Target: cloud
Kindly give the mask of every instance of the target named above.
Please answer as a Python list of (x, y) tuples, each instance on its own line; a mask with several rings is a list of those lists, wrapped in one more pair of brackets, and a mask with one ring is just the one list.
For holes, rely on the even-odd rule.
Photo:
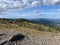
[(36, 7), (41, 5), (41, 2), (39, 1), (33, 1), (32, 4), (33, 7)]
[(60, 5), (60, 0), (46, 0), (42, 1), (43, 3), (43, 5)]
[(46, 6), (55, 5), (60, 5), (60, 0), (0, 0), (0, 8), (5, 9), (3, 10), (15, 9), (22, 9), (20, 10), (28, 8), (36, 7), (44, 5)]
[(33, 13), (39, 13), (44, 12), (44, 10), (33, 10)]
[(34, 7), (36, 7), (40, 5), (40, 0), (0, 0), (0, 8), (5, 9), (3, 10), (14, 9), (18, 9), (18, 8), (22, 10), (23, 9)]
[(49, 11), (54, 12), (60, 12), (60, 9), (52, 9)]
[(28, 4), (32, 1), (30, 0), (23, 0), (21, 1), (25, 4)]

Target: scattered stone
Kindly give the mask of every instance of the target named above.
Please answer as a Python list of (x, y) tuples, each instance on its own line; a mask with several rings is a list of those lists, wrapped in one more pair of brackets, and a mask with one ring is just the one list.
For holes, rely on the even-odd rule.
[(37, 35), (34, 34), (21, 31), (18, 31), (20, 32), (9, 30), (11, 31), (5, 30), (7, 31), (2, 30), (4, 31), (0, 31), (1, 32), (0, 35), (0, 45), (60, 45), (60, 35), (53, 36), (49, 36), (49, 34), (46, 38), (46, 36), (40, 36), (39, 34)]

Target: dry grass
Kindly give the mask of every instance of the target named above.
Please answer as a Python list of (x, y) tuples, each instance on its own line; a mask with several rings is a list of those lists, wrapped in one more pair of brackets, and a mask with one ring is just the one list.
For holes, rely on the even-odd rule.
[(31, 33), (29, 34), (40, 36), (38, 35), (43, 36), (53, 36), (59, 34), (59, 33), (52, 32), (46, 31), (41, 31), (34, 29), (27, 28), (21, 27), (20, 28), (17, 24), (16, 27), (10, 28), (5, 28), (7, 27), (0, 28), (0, 30), (12, 30), (13, 31), (14, 30), (18, 32)]
[[(40, 25), (29, 22), (25, 21), (20, 23), (20, 22), (15, 23), (17, 22), (13, 23), (12, 23), (8, 21), (8, 23), (6, 20), (6, 22), (0, 23), (0, 30), (14, 30), (19, 32), (20, 31), (32, 34), (36, 35), (40, 35), (41, 37), (41, 35), (45, 36), (50, 35), (55, 35), (59, 33), (53, 32), (56, 30), (52, 28), (51, 27), (42, 25), (40, 23)], [(2, 20), (0, 21), (2, 22)], [(13, 22), (14, 22), (14, 21), (13, 20)], [(20, 25), (21, 25), (21, 26), (20, 27)], [(50, 30), (49, 31), (49, 29), (50, 29)]]

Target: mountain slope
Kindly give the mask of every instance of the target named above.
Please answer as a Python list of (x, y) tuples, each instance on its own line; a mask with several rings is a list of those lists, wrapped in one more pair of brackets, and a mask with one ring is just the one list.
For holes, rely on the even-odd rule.
[(35, 29), (41, 31), (54, 31), (52, 32), (56, 31), (60, 31), (59, 29), (52, 27), (46, 25), (33, 23), (32, 21), (29, 21), (25, 19), (20, 19), (16, 20), (6, 19), (0, 19), (0, 29), (2, 29), (2, 27), (5, 28), (13, 28), (22, 27), (31, 29)]
[[(0, 19), (0, 45), (60, 45), (60, 33), (55, 33), (55, 32), (59, 31), (55, 29), (57, 28), (50, 27), (42, 24), (37, 24), (29, 21), (25, 19), (12, 20), (10, 19)], [(22, 35), (22, 36), (21, 37), (21, 35)], [(18, 37), (19, 37), (19, 38), (18, 39)], [(22, 38), (23, 38), (23, 39), (22, 40)], [(19, 40), (16, 40), (17, 39)], [(11, 41), (12, 40), (14, 41)]]

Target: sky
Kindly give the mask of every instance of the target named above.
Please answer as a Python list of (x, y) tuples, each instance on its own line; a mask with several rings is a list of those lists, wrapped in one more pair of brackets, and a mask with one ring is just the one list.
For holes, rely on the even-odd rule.
[(60, 19), (60, 0), (0, 0), (0, 18), (50, 18), (53, 19), (51, 18), (56, 19)]

